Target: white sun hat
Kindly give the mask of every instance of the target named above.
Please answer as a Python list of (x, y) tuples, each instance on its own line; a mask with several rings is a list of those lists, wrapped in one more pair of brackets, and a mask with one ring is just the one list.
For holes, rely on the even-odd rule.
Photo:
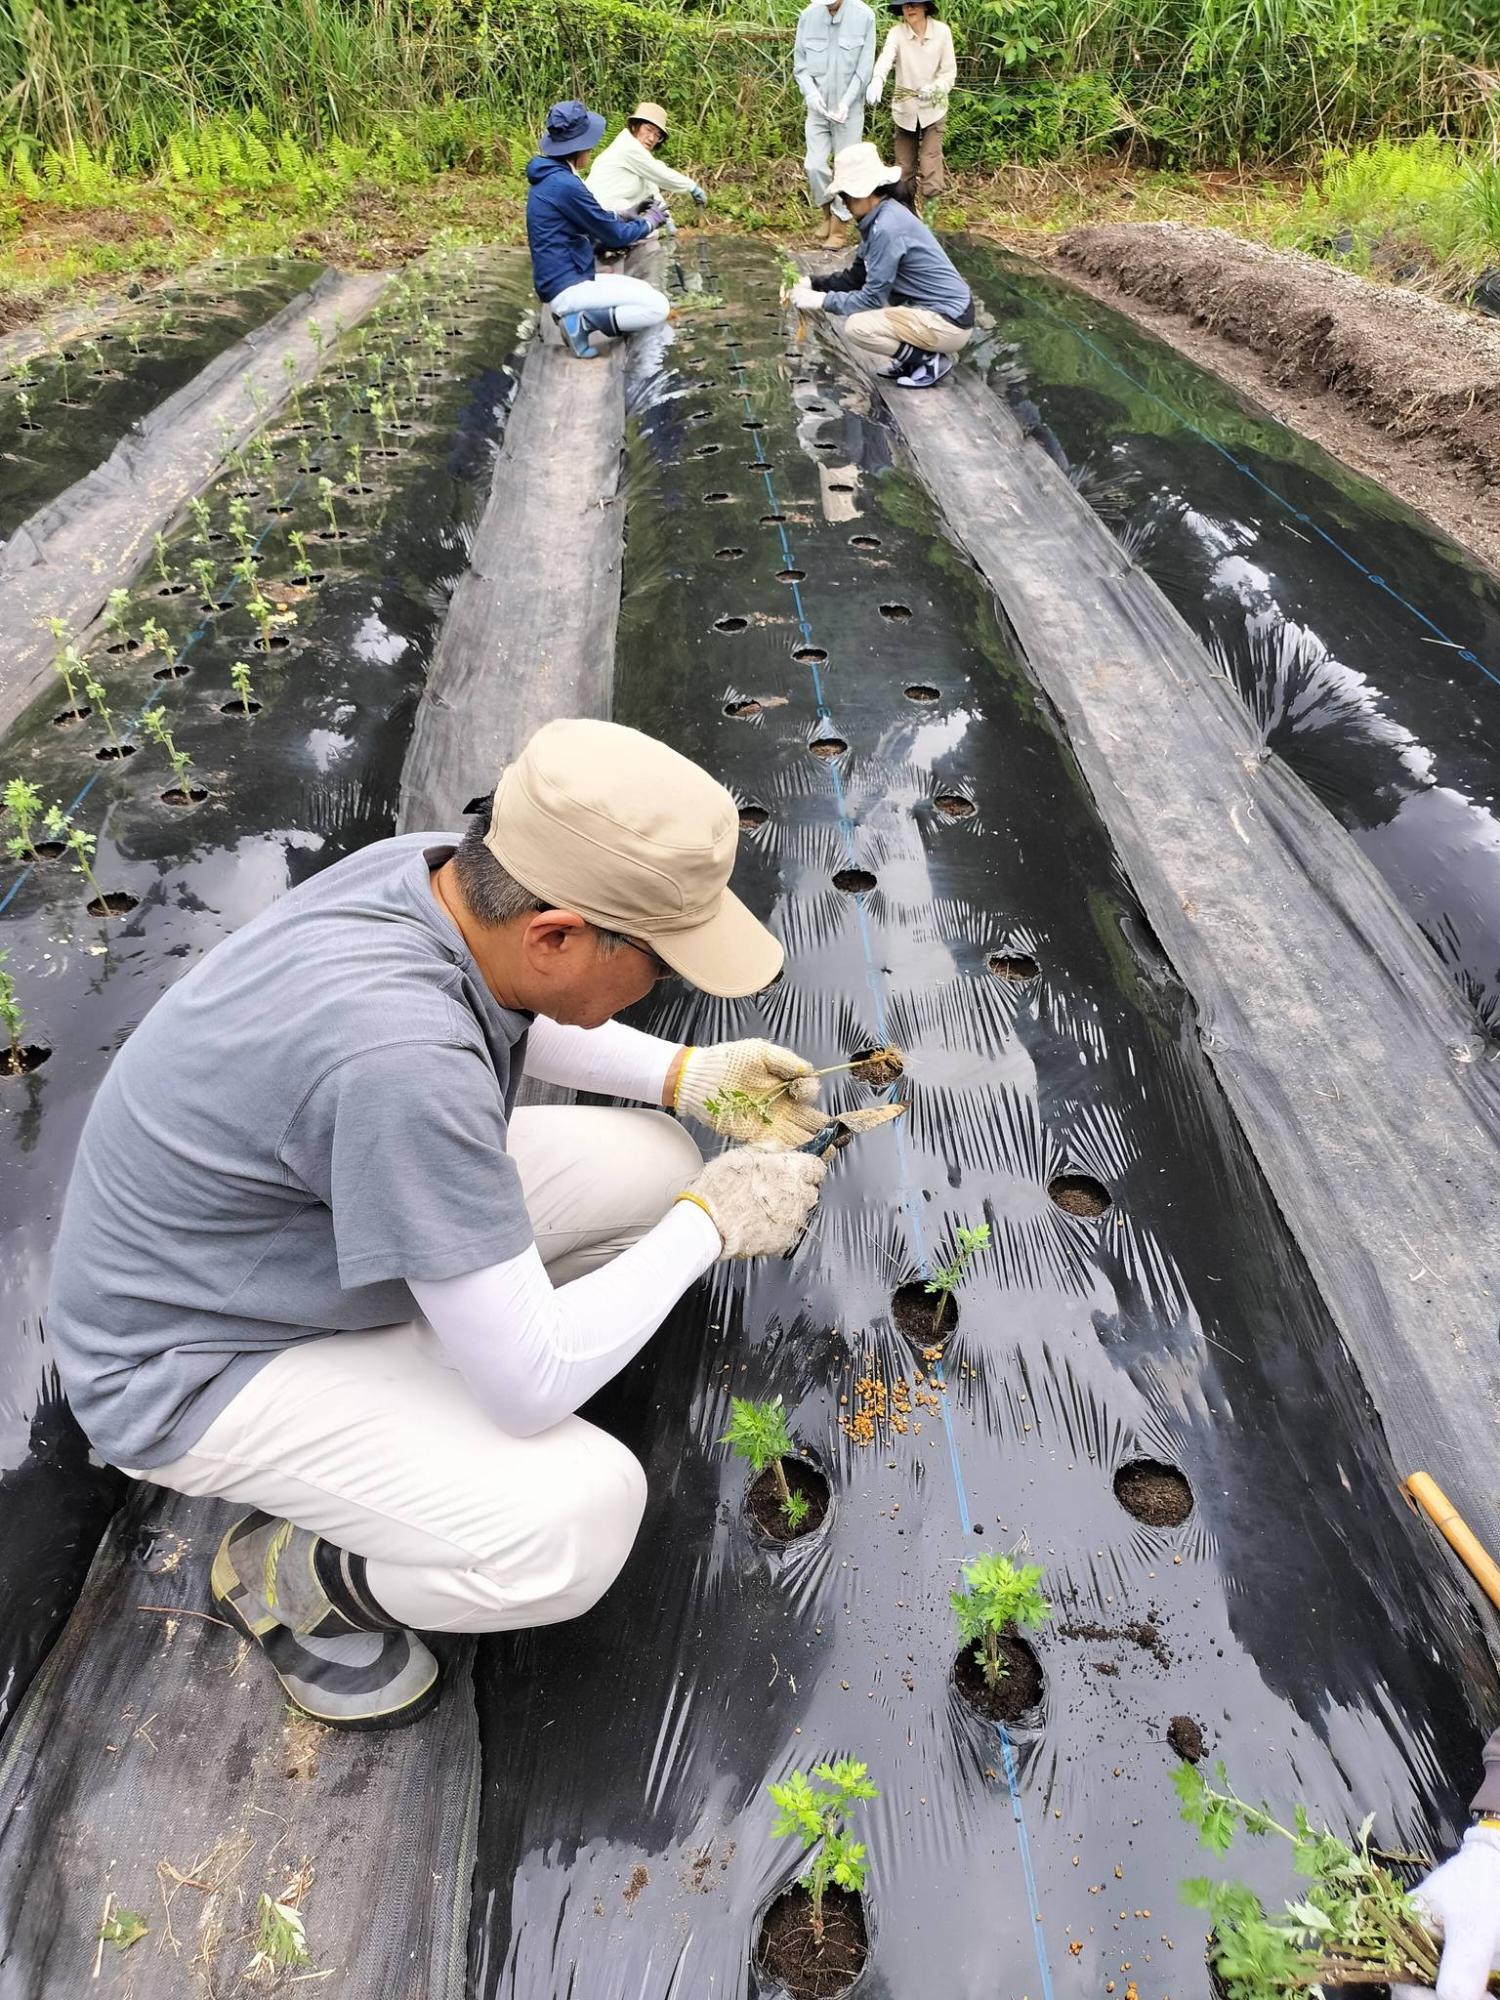
[(829, 198), (840, 196), (862, 198), (873, 194), (878, 188), (895, 184), (901, 177), (899, 168), (887, 166), (882, 160), (877, 146), (869, 142), (861, 142), (842, 149), (835, 157), (833, 177), (828, 190)]

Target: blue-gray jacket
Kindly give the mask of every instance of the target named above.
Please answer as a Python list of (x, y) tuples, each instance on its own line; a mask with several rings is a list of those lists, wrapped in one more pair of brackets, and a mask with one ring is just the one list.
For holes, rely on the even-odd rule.
[(595, 277), (595, 246), (613, 250), (626, 248), (652, 233), (649, 222), (620, 218), (606, 211), (570, 166), (563, 161), (538, 155), (529, 162), (525, 172), (530, 185), (526, 210), (526, 224), (535, 288), (544, 303), (570, 287)]
[(840, 316), (892, 305), (908, 305), (932, 311), (964, 328), (975, 324), (972, 291), (925, 224), (898, 200), (888, 196), (858, 222), (862, 250), (848, 270), (811, 277), (812, 287), (826, 295), (826, 311)]

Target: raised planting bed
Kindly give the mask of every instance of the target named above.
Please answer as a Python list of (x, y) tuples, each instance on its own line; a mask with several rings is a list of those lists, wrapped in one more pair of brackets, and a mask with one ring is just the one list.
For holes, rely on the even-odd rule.
[[(484, 1642), (477, 1689), (488, 1764), (469, 1971), (477, 2000), (646, 2000), (855, 1989), (895, 2000), (1005, 1993), (1206, 1995), (1201, 1923), (1180, 1910), (1176, 1885), (1204, 1865), (1171, 1791), (1170, 1717), (1197, 1718), (1248, 1796), (1304, 1796), (1341, 1823), (1377, 1804), (1387, 1833), (1442, 1852), (1475, 1775), (1488, 1666), (1474, 1629), (1401, 1502), (1379, 1426), (1202, 1054), (1190, 1002), (1144, 950), (1147, 931), (1052, 713), (1005, 639), (984, 587), (868, 415), (868, 396), (771, 310), (780, 273), (767, 250), (716, 242), (701, 271), (724, 307), (688, 319), (631, 431), (625, 579), (614, 715), (665, 738), (723, 778), (746, 812), (736, 886), (787, 942), (786, 974), (753, 1001), (727, 1004), (663, 985), (640, 1020), (684, 1041), (763, 1033), (828, 1066), (879, 1042), (903, 1051), (906, 1117), (855, 1139), (833, 1163), (811, 1231), (793, 1258), (716, 1271), (590, 1411), (639, 1453), (651, 1493), (638, 1547), (611, 1594), (583, 1621)], [(842, 1829), (859, 1846), (865, 1971), (810, 1952), (795, 1897), (790, 1958), (772, 1957), (766, 1919), (812, 1864), (776, 1831), (778, 1788), (850, 1759), (876, 1789)], [(1045, 1686), (1013, 1723), (975, 1713), (955, 1679), (966, 1571), (988, 1553), (1039, 1569), (1049, 1617), (996, 1635), (1032, 1646)], [(834, 1507), (819, 1537), (772, 1549), (745, 1518), (747, 1471), (722, 1445), (736, 1398), (781, 1403), (791, 1441), (827, 1469)], [(1116, 1471), (1139, 1458), (1182, 1469), (1197, 1503), (1179, 1527), (1146, 1527), (1115, 1498)], [(962, 1230), (984, 1232), (946, 1293), (959, 1315), (940, 1342), (914, 1340), (892, 1317), (897, 1285), (927, 1286), (960, 1256)], [(1111, 1199), (1094, 1218), (1065, 1213), (1047, 1192), (1060, 1175), (1090, 1175)], [(738, 687), (764, 706), (751, 725), (724, 713), (726, 646)], [(824, 1081), (831, 1106), (870, 1105), (872, 1087), (843, 1074)], [(975, 816), (950, 824), (930, 808), (938, 792), (970, 798)], [(835, 888), (846, 867), (875, 875), (875, 891)], [(760, 468), (724, 475), (753, 436)]]
[(49, 1048), (46, 1065), (0, 1079), (0, 1239), (12, 1281), (0, 1346), (0, 1462), (8, 1467), (0, 1545), (0, 1721), (10, 1711), (76, 1589), (120, 1482), (95, 1471), (58, 1401), (40, 1322), (53, 1229), (79, 1129), (110, 1055), (162, 991), (206, 949), (292, 884), (394, 828), (398, 781), (411, 722), (448, 595), (463, 568), (514, 388), (515, 342), (528, 295), (522, 259), (465, 254), (413, 267), (356, 336), (329, 339), (323, 374), (163, 538), (153, 563), (86, 642), (59, 636), (57, 682), (0, 742), (0, 788), (19, 779), (39, 801), (27, 837), (10, 813), (0, 835), (23, 844), (0, 873), (0, 947), (22, 1016), (21, 1042)]
[(147, 299), (125, 303), (118, 318), (80, 334), (63, 334), (51, 345), (18, 361), (0, 360), (0, 545), (33, 513), (106, 458), (132, 425), (193, 378), (208, 362), (285, 305), (315, 280), (322, 266), (299, 259), (232, 260), (153, 291)]
[(995, 324), (979, 355), (1017, 414), (1211, 650), (1272, 750), (1302, 778), (1354, 837), (1418, 925), (1486, 1031), (1500, 1026), (1500, 850), (1492, 779), (1500, 747), (1500, 579), (1413, 510), (1106, 305), (990, 246), (964, 244), (958, 258)]

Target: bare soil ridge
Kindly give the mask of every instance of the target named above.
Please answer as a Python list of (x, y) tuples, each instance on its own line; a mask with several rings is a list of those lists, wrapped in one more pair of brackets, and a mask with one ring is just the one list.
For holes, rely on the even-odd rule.
[[(1215, 229), (1162, 223), (1086, 225), (1058, 240), (1057, 257), (1069, 277), (1253, 393), (1282, 418), (1416, 506), (1473, 551), (1500, 568), (1500, 530), (1492, 493), (1500, 484), (1500, 323), (1408, 290), (1379, 284), (1296, 251), (1274, 250)], [(1249, 365), (1234, 349), (1248, 350), (1260, 366)]]

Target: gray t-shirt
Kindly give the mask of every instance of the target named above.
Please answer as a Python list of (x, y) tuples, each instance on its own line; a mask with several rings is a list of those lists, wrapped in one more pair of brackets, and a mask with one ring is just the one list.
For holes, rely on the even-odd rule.
[(244, 1383), (278, 1351), (314, 1335), (400, 1323), (417, 1311), (406, 1280), (450, 1277), (519, 1255), (533, 1240), (517, 1171), (505, 1148), (530, 1017), (500, 1007), (431, 889), (430, 870), (454, 851), (451, 835), (417, 834), (374, 844), (301, 885), (214, 949), (152, 1008), (115, 1059), (88, 1115), (64, 1206), (46, 1322), (64, 1385), (82, 1427), (105, 1458), (132, 1468), (162, 1465), (191, 1447)]

